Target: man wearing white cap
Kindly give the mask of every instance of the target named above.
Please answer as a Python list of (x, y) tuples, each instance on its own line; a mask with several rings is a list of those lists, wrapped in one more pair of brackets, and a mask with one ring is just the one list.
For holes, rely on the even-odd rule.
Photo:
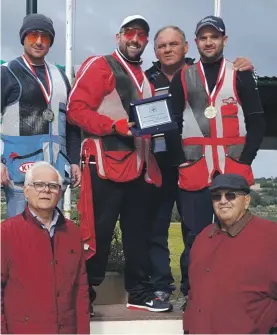
[(151, 145), (149, 137), (133, 137), (130, 129), (134, 123), (128, 122), (130, 101), (152, 97), (154, 92), (141, 67), (141, 56), (148, 42), (149, 25), (145, 18), (139, 15), (133, 15), (124, 19), (116, 36), (118, 47), (111, 55), (88, 58), (81, 67), (77, 75), (68, 103), (68, 121), (83, 129), (85, 136), (82, 152), (83, 168), (79, 207), (81, 218), (81, 229), (87, 249), (87, 269), (90, 288), (91, 303), (95, 298), (95, 293), (92, 287), (100, 285), (104, 278), (110, 246), (115, 225), (119, 217), (125, 256), (125, 287), (129, 294), (127, 306), (130, 309), (144, 309), (155, 312), (169, 311), (172, 307), (169, 302), (164, 302), (155, 296), (149, 281), (148, 248), (147, 249), (148, 233), (151, 229), (150, 208), (155, 192), (155, 188), (161, 186), (161, 174), (154, 157), (150, 150)]

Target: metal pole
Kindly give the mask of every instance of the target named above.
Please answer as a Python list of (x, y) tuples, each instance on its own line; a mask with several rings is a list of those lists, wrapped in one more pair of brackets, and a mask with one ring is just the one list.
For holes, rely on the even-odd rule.
[(221, 0), (214, 0), (214, 15), (220, 17), (221, 15)]
[[(73, 1), (75, 0), (66, 0), (66, 43), (65, 56), (66, 60), (65, 65), (65, 71), (70, 84), (72, 84), (73, 80), (73, 71), (72, 56), (73, 34)], [(66, 218), (70, 219), (71, 209), (71, 190), (68, 186), (67, 189), (64, 195), (64, 214)]]
[(26, 0), (26, 15), (34, 13), (37, 13), (37, 0)]

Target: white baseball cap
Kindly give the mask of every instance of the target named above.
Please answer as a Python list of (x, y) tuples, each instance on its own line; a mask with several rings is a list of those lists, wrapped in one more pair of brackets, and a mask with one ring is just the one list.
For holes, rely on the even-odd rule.
[(150, 28), (148, 23), (146, 19), (143, 16), (139, 15), (133, 15), (126, 17), (122, 22), (120, 26), (120, 29), (127, 25), (127, 24), (136, 20), (138, 20), (142, 21), (145, 27), (147, 32), (149, 33)]

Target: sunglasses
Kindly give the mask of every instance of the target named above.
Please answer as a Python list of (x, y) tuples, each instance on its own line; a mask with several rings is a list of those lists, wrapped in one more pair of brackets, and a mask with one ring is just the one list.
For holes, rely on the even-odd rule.
[(148, 34), (142, 29), (134, 28), (124, 28), (124, 30), (122, 32), (126, 38), (126, 39), (130, 40), (134, 38), (136, 34), (138, 37), (138, 38), (141, 42), (145, 42), (148, 38)]
[(222, 197), (223, 195), (227, 201), (232, 201), (236, 199), (238, 197), (236, 196), (244, 195), (245, 197), (246, 193), (240, 192), (233, 192), (229, 191), (231, 192), (222, 193), (216, 192), (212, 192), (211, 195), (212, 200), (216, 202), (221, 201)]
[(26, 36), (29, 43), (32, 44), (36, 43), (39, 38), (40, 37), (42, 45), (43, 44), (50, 44), (51, 40), (49, 34), (44, 32), (36, 31), (31, 31), (33, 32), (29, 32)]

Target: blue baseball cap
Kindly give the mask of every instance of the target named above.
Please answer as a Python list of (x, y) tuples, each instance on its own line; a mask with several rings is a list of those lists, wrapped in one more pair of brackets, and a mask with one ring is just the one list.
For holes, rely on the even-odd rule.
[(205, 27), (206, 26), (211, 26), (224, 35), (225, 35), (225, 25), (222, 19), (222, 18), (210, 15), (211, 16), (208, 16), (199, 21), (196, 27), (195, 34), (197, 36), (201, 28)]

